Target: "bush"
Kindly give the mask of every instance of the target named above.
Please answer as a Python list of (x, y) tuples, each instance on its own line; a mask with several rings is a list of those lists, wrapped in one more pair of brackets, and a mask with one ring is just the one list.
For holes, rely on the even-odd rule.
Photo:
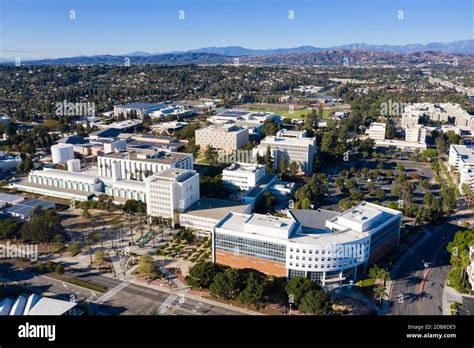
[(56, 273), (60, 274), (64, 274), (65, 272), (64, 267), (60, 264), (56, 266), (55, 271)]

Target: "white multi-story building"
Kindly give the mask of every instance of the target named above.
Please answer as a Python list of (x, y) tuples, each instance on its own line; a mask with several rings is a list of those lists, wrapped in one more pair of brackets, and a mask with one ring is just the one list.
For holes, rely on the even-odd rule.
[(405, 128), (408, 126), (414, 126), (418, 124), (420, 116), (419, 114), (415, 114), (411, 113), (409, 114), (405, 113), (402, 116), (401, 128)]
[(422, 125), (407, 125), (405, 128), (405, 141), (409, 142), (422, 143), (426, 143), (426, 128)]
[(184, 211), (200, 199), (199, 181), (199, 175), (194, 170), (190, 170), (175, 168), (170, 168), (158, 174), (153, 175), (145, 179), (147, 195), (147, 212), (150, 216), (166, 218), (172, 219), (173, 224), (177, 222), (179, 213)]
[(471, 285), (471, 289), (474, 289), (474, 245), (471, 245), (469, 248), (469, 252), (471, 263), (467, 268), (467, 273), (468, 279)]
[(224, 109), (217, 114), (209, 117), (207, 120), (212, 123), (218, 124), (229, 123), (234, 123), (239, 121), (243, 121), (251, 123), (259, 123), (263, 124), (266, 120), (273, 120), (277, 115), (271, 112), (260, 112), (244, 110), (236, 109)]
[(195, 130), (195, 143), (203, 148), (211, 146), (216, 149), (220, 149), (226, 152), (236, 150), (246, 145), (249, 140), (249, 133), (247, 127), (239, 127), (234, 124), (225, 124), (221, 125), (214, 125), (204, 128)]
[(192, 154), (181, 153), (165, 151), (141, 150), (130, 150), (128, 151), (113, 152), (102, 156), (98, 156), (97, 160), (98, 164), (99, 175), (105, 177), (112, 178), (115, 180), (135, 180), (142, 181), (149, 176), (163, 171), (170, 168), (193, 169), (193, 158)]
[(346, 279), (357, 279), (357, 275), (362, 273), (368, 264), (376, 263), (392, 248), (398, 244), (402, 214), (398, 211), (366, 202), (364, 202), (342, 214), (323, 210), (297, 210), (289, 212), (289, 218), (284, 218), (266, 215), (229, 213), (216, 225), (213, 232), (212, 251), (214, 262), (238, 268), (251, 268), (267, 274), (290, 277), (305, 276), (324, 285), (333, 282), (340, 282)]
[(253, 149), (253, 156), (259, 155), (264, 157), (269, 146), (274, 160), (274, 165), (276, 168), (279, 166), (280, 156), (284, 157), (288, 165), (294, 161), (299, 165), (301, 171), (310, 174), (313, 172), (313, 164), (316, 151), (316, 138), (298, 137), (290, 137), (284, 136), (286, 132), (276, 136), (268, 136), (263, 139), (258, 147)]
[(258, 185), (264, 177), (266, 173), (264, 166), (259, 164), (253, 164), (236, 162), (231, 165), (223, 170), (222, 176), (223, 186), (228, 189), (233, 190), (238, 190), (247, 191), (254, 187)]
[(136, 114), (137, 117), (141, 118), (146, 115), (164, 108), (166, 106), (165, 104), (145, 103), (129, 103), (131, 104), (118, 105), (114, 106), (114, 116), (121, 116), (128, 117), (132, 112)]
[(180, 226), (194, 230), (201, 234), (209, 235), (213, 230), (214, 226), (225, 216), (230, 212), (250, 214), (252, 209), (251, 205), (239, 202), (203, 197), (184, 212), (179, 215), (179, 220)]
[(370, 126), (366, 131), (366, 133), (370, 139), (377, 140), (385, 140), (386, 128), (386, 123), (372, 122)]
[(448, 164), (452, 169), (460, 174), (459, 186), (459, 190), (463, 192), (462, 184), (467, 184), (471, 189), (474, 193), (474, 146), (459, 145), (455, 145), (451, 144), (449, 152)]

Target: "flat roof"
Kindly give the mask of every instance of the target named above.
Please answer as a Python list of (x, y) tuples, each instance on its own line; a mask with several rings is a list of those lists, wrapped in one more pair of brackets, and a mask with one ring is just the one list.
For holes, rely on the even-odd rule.
[(288, 212), (305, 228), (317, 230), (325, 231), (326, 227), (326, 221), (334, 218), (342, 214), (339, 212), (322, 209), (313, 210), (305, 209), (295, 209)]
[(228, 167), (223, 170), (226, 171), (239, 172), (248, 173), (254, 173), (258, 170), (263, 168), (263, 165), (240, 162), (237, 162), (233, 163)]
[(68, 180), (79, 181), (84, 183), (93, 184), (97, 184), (98, 180), (96, 175), (91, 175), (90, 173), (82, 172), (71, 172), (64, 170), (49, 168), (45, 168), (42, 170), (34, 170), (30, 172), (30, 175), (38, 175), (44, 177), (49, 177), (54, 178), (60, 180)]
[(183, 182), (187, 180), (196, 174), (196, 171), (187, 169), (175, 168), (169, 168), (159, 173), (155, 174), (148, 178), (153, 179), (157, 179), (171, 181)]
[(131, 103), (119, 105), (117, 107), (123, 108), (134, 109), (143, 109), (159, 107), (166, 107), (166, 104), (160, 103), (156, 103), (138, 102), (134, 102), (136, 103)]
[[(100, 157), (114, 158), (118, 159), (139, 161), (152, 163), (156, 163), (171, 164), (192, 156), (191, 154), (180, 153), (176, 152), (166, 151), (156, 151), (150, 150), (140, 151), (136, 149), (129, 150), (117, 152), (113, 152), (106, 154)], [(138, 157), (144, 155), (152, 155), (152, 157), (146, 158), (142, 158)]]
[(16, 195), (4, 193), (0, 193), (0, 202), (11, 203), (15, 203), (15, 202), (24, 200), (24, 197), (20, 195)]
[(196, 216), (216, 220), (220, 220), (226, 216), (230, 212), (245, 213), (251, 205), (239, 202), (204, 197), (190, 207), (186, 212), (180, 215), (185, 215)]

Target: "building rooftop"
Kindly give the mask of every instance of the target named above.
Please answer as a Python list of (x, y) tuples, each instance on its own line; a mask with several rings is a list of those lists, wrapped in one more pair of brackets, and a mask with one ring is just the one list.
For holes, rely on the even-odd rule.
[(248, 209), (250, 205), (239, 202), (204, 197), (197, 202), (193, 205), (184, 213), (181, 215), (188, 215), (195, 216), (217, 220), (220, 220), (224, 217), (230, 212), (240, 213), (244, 213)]
[(97, 176), (89, 173), (81, 172), (71, 172), (64, 170), (49, 168), (45, 168), (42, 170), (34, 170), (30, 172), (30, 175), (34, 175), (47, 176), (55, 179), (62, 180), (66, 180), (77, 181), (86, 183), (91, 184), (96, 184), (98, 181)]
[(152, 163), (172, 164), (189, 157), (193, 155), (189, 154), (181, 153), (165, 151), (144, 150), (132, 149), (125, 150), (127, 151), (114, 152), (106, 154), (102, 157), (121, 159), (128, 160), (140, 161)]
[(134, 103), (130, 103), (121, 105), (118, 105), (118, 107), (128, 109), (148, 109), (153, 108), (166, 107), (166, 105), (165, 104), (155, 103), (138, 102)]
[(226, 171), (238, 172), (247, 173), (254, 173), (258, 170), (262, 169), (263, 165), (258, 164), (254, 164), (239, 162), (235, 162), (228, 167), (223, 170)]
[(305, 231), (312, 231), (320, 233), (326, 233), (326, 221), (334, 218), (340, 215), (341, 213), (333, 211), (322, 209), (313, 210), (301, 209), (289, 210), (289, 215), (299, 222), (302, 226)]
[(467, 164), (474, 164), (474, 146), (458, 145), (451, 145), (451, 146), (457, 153), (461, 158), (462, 161)]
[(196, 171), (192, 170), (177, 168), (170, 168), (158, 173), (153, 175), (148, 178), (149, 179), (153, 181), (156, 180), (162, 180), (174, 182), (174, 181), (179, 182), (183, 182), (187, 180), (196, 174)]

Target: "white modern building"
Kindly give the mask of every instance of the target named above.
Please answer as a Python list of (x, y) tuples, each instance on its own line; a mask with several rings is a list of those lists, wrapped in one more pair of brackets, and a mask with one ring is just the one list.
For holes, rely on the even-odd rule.
[(370, 139), (377, 140), (385, 140), (386, 128), (386, 123), (372, 122), (369, 127), (366, 131), (366, 133)]
[(107, 177), (116, 180), (135, 180), (142, 181), (149, 176), (171, 168), (193, 169), (193, 158), (192, 154), (180, 153), (167, 151), (141, 150), (135, 149), (126, 151), (113, 152), (102, 156), (98, 156), (97, 160), (98, 164), (99, 176)]
[(206, 121), (216, 124), (233, 123), (240, 122), (258, 123), (263, 124), (265, 121), (274, 119), (279, 116), (271, 112), (260, 112), (247, 110), (235, 109), (224, 109), (215, 115), (208, 117)]
[(246, 268), (255, 269), (266, 274), (289, 277), (304, 276), (323, 285), (355, 279), (362, 274), (367, 266), (379, 260), (392, 248), (398, 244), (402, 217), (401, 212), (366, 202), (364, 202), (342, 214), (325, 210), (298, 210), (290, 211), (287, 218), (256, 214), (229, 213), (214, 227), (212, 242), (212, 253), (214, 262), (237, 268)]
[(274, 162), (274, 166), (278, 168), (280, 161), (280, 155), (284, 157), (288, 165), (294, 161), (299, 165), (300, 171), (310, 174), (313, 172), (313, 164), (316, 151), (316, 138), (308, 138), (303, 136), (293, 137), (288, 137), (286, 132), (281, 132), (275, 136), (268, 136), (262, 139), (259, 146), (253, 149), (253, 156), (259, 155), (260, 156), (265, 156), (268, 146), (270, 148)]
[(212, 125), (208, 127), (195, 130), (195, 143), (204, 149), (210, 146), (216, 149), (225, 150), (223, 151), (228, 152), (239, 149), (247, 144), (249, 140), (249, 133), (247, 127), (239, 127), (234, 124), (225, 124), (221, 125)]
[(452, 145), (450, 146), (448, 162), (450, 169), (451, 169), (460, 174), (459, 187), (460, 192), (463, 192), (462, 184), (467, 184), (471, 189), (474, 193), (474, 146), (458, 145)]
[(129, 117), (133, 112), (138, 118), (142, 118), (143, 116), (164, 108), (166, 105), (158, 103), (128, 103), (130, 104), (118, 105), (114, 106), (114, 116), (118, 117), (119, 116)]
[(203, 197), (184, 212), (179, 215), (179, 220), (180, 226), (194, 230), (201, 234), (208, 235), (212, 232), (215, 225), (230, 212), (249, 214), (251, 213), (251, 205), (239, 202)]
[(426, 128), (422, 125), (407, 125), (405, 128), (405, 141), (409, 142), (422, 143), (426, 143)]
[(258, 185), (264, 177), (266, 175), (265, 166), (258, 164), (243, 163), (239, 162), (235, 162), (228, 167), (223, 170), (222, 175), (223, 186), (230, 190), (237, 190), (246, 191)]
[(467, 268), (467, 273), (468, 279), (471, 285), (471, 289), (473, 289), (474, 291), (474, 245), (471, 245), (469, 248), (469, 254), (471, 262), (471, 263)]
[(71, 144), (60, 143), (52, 146), (51, 145), (52, 162), (55, 164), (66, 164), (68, 160), (73, 159), (74, 159), (74, 146)]
[(199, 181), (199, 175), (194, 170), (190, 170), (175, 168), (170, 168), (158, 174), (153, 175), (145, 179), (147, 195), (147, 214), (150, 216), (171, 219), (173, 224), (179, 222), (179, 213), (183, 212), (199, 200), (200, 196)]

